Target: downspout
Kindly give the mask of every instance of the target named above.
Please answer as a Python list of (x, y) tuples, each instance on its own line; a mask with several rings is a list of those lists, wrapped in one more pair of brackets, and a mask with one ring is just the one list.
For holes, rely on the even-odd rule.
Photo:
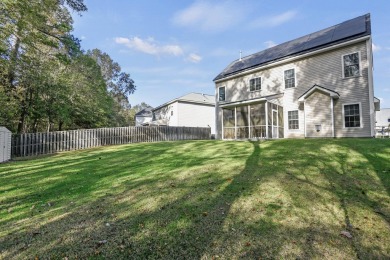
[(372, 38), (370, 37), (366, 42), (367, 53), (368, 71), (368, 78), (369, 98), (369, 103), (370, 123), (370, 128), (371, 137), (375, 137), (375, 129), (374, 131), (375, 125), (375, 112), (374, 103), (373, 82), (373, 66), (372, 61), (373, 63), (372, 43)]

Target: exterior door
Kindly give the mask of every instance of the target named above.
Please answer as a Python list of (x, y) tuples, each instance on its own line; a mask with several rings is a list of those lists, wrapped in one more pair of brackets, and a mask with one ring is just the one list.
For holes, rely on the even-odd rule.
[(278, 138), (278, 111), (276, 110), (272, 110), (272, 138)]

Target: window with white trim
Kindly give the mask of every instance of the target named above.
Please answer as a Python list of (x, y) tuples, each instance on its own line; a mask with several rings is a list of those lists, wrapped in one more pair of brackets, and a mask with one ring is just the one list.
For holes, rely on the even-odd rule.
[(349, 127), (360, 127), (361, 125), (360, 108), (360, 104), (347, 104), (349, 105), (344, 105), (344, 125), (346, 128)]
[(288, 69), (290, 70), (285, 70), (284, 73), (285, 88), (291, 88), (295, 87), (295, 69)]
[(223, 87), (219, 87), (218, 92), (218, 101), (225, 101), (226, 97), (225, 93), (226, 89), (224, 85)]
[(298, 110), (293, 110), (295, 111), (288, 111), (288, 129), (299, 129), (299, 125)]
[(357, 76), (361, 75), (360, 74), (360, 61), (359, 54), (357, 51), (356, 53), (348, 54), (343, 56), (343, 73), (345, 78)]
[(250, 90), (250, 91), (254, 91), (261, 90), (261, 77), (256, 77), (258, 78), (253, 78), (249, 80)]

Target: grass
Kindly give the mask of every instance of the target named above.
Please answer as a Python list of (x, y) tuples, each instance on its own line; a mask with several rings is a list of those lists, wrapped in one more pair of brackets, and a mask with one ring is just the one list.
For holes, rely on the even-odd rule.
[[(104, 147), (88, 150), (62, 153), (58, 155), (0, 164), (0, 258), (9, 259), (39, 258), (64, 259), (68, 258), (111, 259), (217, 259), (258, 258), (390, 259), (390, 140), (378, 139), (340, 139), (286, 140), (251, 142), (194, 141), (151, 143)], [(352, 239), (341, 235), (342, 231), (350, 232)]]

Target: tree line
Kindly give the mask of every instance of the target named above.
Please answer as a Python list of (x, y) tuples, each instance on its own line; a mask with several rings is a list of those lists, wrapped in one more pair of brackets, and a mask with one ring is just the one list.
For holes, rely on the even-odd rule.
[(123, 72), (119, 64), (111, 59), (109, 55), (98, 49), (82, 51), (79, 39), (72, 35), (73, 23), (71, 11), (80, 14), (88, 9), (82, 0), (0, 0), (0, 125), (4, 126), (17, 133), (47, 131), (129, 125), (133, 119), (134, 111), (131, 107), (127, 97), (136, 90), (135, 84), (128, 73)]

